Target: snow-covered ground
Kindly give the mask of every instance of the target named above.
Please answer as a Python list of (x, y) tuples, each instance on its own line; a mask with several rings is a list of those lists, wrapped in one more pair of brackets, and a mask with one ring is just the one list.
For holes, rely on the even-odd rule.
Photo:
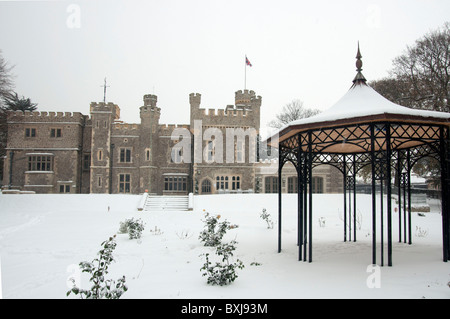
[[(413, 246), (398, 242), (398, 214), (393, 213), (393, 267), (384, 266), (378, 269), (371, 267), (371, 195), (358, 195), (358, 210), (362, 228), (357, 230), (357, 242), (343, 242), (342, 195), (314, 195), (313, 238), (313, 263), (298, 261), (296, 203), (296, 195), (283, 195), (282, 252), (277, 254), (277, 224), (271, 230), (259, 216), (264, 207), (277, 223), (277, 194), (253, 194), (194, 196), (195, 211), (171, 212), (140, 212), (136, 209), (142, 196), (136, 195), (0, 195), (0, 253), (2, 298), (65, 298), (69, 289), (67, 278), (79, 275), (81, 288), (90, 288), (86, 274), (79, 274), (77, 266), (80, 261), (93, 261), (102, 242), (118, 232), (120, 222), (131, 217), (142, 218), (146, 227), (141, 240), (130, 240), (126, 234), (117, 234), (117, 247), (114, 253), (115, 261), (111, 266), (108, 278), (117, 279), (124, 274), (129, 289), (121, 298), (181, 298), (185, 299), (210, 298), (397, 298), (450, 298), (450, 264), (442, 262), (442, 224), (438, 204), (431, 205), (432, 211), (422, 217), (413, 212)], [(209, 286), (200, 271), (204, 261), (200, 255), (214, 250), (201, 245), (198, 236), (203, 227), (204, 213), (221, 214), (221, 219), (240, 226), (227, 232), (224, 241), (238, 240), (235, 256), (244, 262), (246, 268), (237, 271), (239, 276), (230, 286)], [(378, 246), (378, 260), (380, 260), (380, 250)], [(72, 294), (69, 298), (78, 298)]]

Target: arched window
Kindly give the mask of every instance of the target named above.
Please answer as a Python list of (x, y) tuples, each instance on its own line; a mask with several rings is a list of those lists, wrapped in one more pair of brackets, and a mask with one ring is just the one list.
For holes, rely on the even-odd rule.
[(211, 192), (211, 183), (209, 179), (205, 179), (204, 181), (203, 179), (201, 186), (201, 190), (202, 194), (210, 194)]

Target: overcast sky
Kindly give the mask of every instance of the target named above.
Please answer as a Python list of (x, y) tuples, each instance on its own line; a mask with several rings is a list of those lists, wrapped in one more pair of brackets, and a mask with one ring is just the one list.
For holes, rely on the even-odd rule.
[(363, 54), (363, 73), (369, 81), (386, 77), (394, 59), (419, 38), (450, 20), (450, 0), (391, 0), (387, 1), (339, 0), (306, 1), (294, 0), (196, 0), (120, 1), (116, 0), (62, 1), (0, 1), (0, 48), (4, 57), (14, 68), (16, 91), (37, 103), (40, 111), (75, 111), (89, 114), (89, 103), (103, 101), (103, 79), (108, 78), (107, 101), (117, 103), (121, 109), (121, 120), (132, 123), (139, 123), (139, 108), (144, 94), (155, 93), (158, 97), (158, 106), (162, 108), (161, 123), (174, 124), (189, 123), (189, 93), (201, 93), (203, 108), (224, 108), (229, 104), (234, 104), (234, 92), (244, 88), (245, 54), (253, 65), (247, 68), (247, 88), (262, 96), (261, 126), (265, 126), (284, 105), (295, 99), (301, 99), (307, 107), (325, 110), (333, 105), (349, 88), (355, 73), (355, 59), (358, 40)]

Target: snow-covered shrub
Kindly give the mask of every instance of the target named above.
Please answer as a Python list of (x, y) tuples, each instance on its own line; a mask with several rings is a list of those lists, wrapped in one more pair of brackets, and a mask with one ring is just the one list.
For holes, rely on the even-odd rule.
[(267, 228), (270, 229), (272, 229), (274, 225), (274, 222), (271, 220), (270, 215), (266, 210), (264, 207), (260, 216), (267, 224)]
[(213, 246), (211, 247), (217, 246), (220, 244), (223, 237), (228, 229), (231, 229), (239, 227), (236, 225), (232, 225), (226, 220), (219, 223), (220, 215), (214, 216), (210, 216), (209, 213), (206, 213), (204, 222), (205, 224), (205, 229), (200, 233), (199, 237), (200, 241), (204, 243), (204, 246)]
[(205, 256), (206, 261), (203, 266), (200, 270), (203, 271), (202, 276), (207, 276), (207, 283), (213, 285), (221, 285), (219, 286), (227, 285), (235, 281), (238, 276), (236, 273), (236, 268), (243, 269), (244, 265), (242, 261), (238, 259), (234, 262), (231, 259), (233, 252), (236, 248), (237, 242), (233, 240), (229, 243), (220, 244), (216, 248), (216, 255), (221, 256), (222, 258), (222, 262), (215, 262), (215, 264), (212, 263), (209, 258), (210, 254), (208, 253), (203, 254), (200, 256)]
[(322, 228), (325, 227), (326, 219), (323, 217), (319, 217), (318, 222), (319, 222), (319, 226)]
[(66, 293), (67, 297), (71, 292), (76, 295), (80, 295), (81, 299), (99, 299), (103, 298), (110, 299), (119, 299), (123, 293), (127, 291), (127, 287), (125, 284), (125, 276), (117, 280), (117, 284), (113, 279), (105, 279), (105, 275), (108, 274), (108, 269), (111, 262), (114, 261), (112, 254), (116, 246), (115, 235), (102, 243), (102, 248), (98, 253), (99, 257), (94, 259), (92, 262), (88, 262), (84, 261), (79, 263), (80, 269), (84, 272), (91, 274), (90, 282), (94, 285), (87, 291), (76, 286), (73, 278), (72, 280), (74, 287)]
[(132, 218), (130, 219), (126, 219), (125, 222), (121, 222), (120, 225), (119, 229), (119, 233), (128, 233), (129, 235), (129, 239), (139, 239), (141, 236), (144, 229), (144, 222), (140, 219), (136, 219)]

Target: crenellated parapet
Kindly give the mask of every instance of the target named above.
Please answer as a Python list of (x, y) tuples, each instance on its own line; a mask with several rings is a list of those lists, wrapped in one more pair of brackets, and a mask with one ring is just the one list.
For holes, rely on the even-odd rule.
[(189, 100), (191, 107), (199, 107), (201, 103), (201, 94), (197, 93), (190, 93), (189, 96)]
[(114, 123), (113, 126), (114, 133), (119, 133), (117, 132), (124, 131), (129, 132), (135, 130), (133, 131), (138, 131), (140, 128), (140, 124), (132, 123)]
[(36, 111), (8, 111), (7, 118), (8, 122), (43, 122), (41, 123), (50, 122), (80, 122), (83, 120), (84, 116), (81, 112), (58, 112)]
[(152, 94), (147, 94), (143, 96), (144, 106), (156, 107), (157, 101), (157, 96)]
[(260, 107), (261, 105), (262, 100), (261, 96), (256, 96), (255, 92), (252, 90), (239, 90), (235, 92), (235, 103), (236, 107)]
[(111, 113), (113, 114), (113, 118), (116, 120), (120, 118), (120, 110), (119, 106), (111, 102), (106, 103), (102, 102), (96, 103), (98, 102), (91, 102), (90, 107), (90, 112), (91, 114), (100, 113)]
[(199, 119), (213, 118), (217, 118), (224, 117), (222, 118), (239, 117), (245, 117), (251, 114), (251, 110), (247, 109), (241, 109), (230, 107), (232, 108), (228, 107), (225, 109), (200, 109), (198, 114), (200, 117)]
[(201, 96), (199, 93), (192, 93), (189, 95), (191, 110), (190, 108), (191, 125), (194, 125), (194, 120), (202, 120), (205, 126), (217, 125), (221, 126), (225, 125), (232, 126), (241, 126), (252, 127), (259, 129), (260, 108), (262, 100), (261, 96), (257, 96), (254, 91), (244, 90), (235, 91), (235, 99), (236, 105), (227, 105), (224, 109), (200, 108)]
[(188, 130), (190, 129), (190, 125), (186, 124), (160, 124), (159, 127), (159, 131), (162, 136), (170, 136), (175, 129), (179, 128)]

